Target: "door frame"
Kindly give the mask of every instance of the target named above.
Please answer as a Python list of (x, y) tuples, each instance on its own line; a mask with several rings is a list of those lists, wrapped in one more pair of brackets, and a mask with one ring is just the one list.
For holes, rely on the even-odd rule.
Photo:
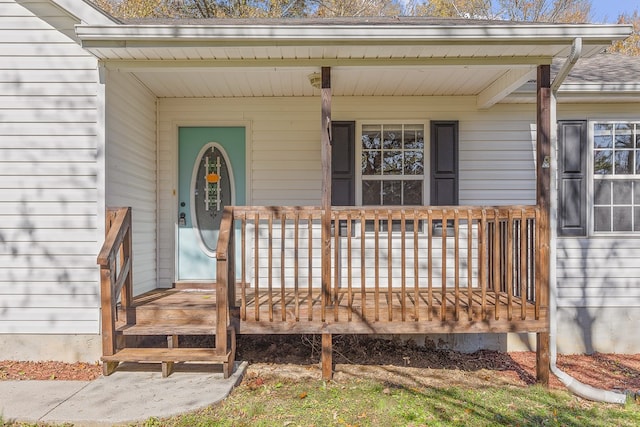
[[(179, 129), (183, 127), (245, 127), (245, 201), (246, 205), (252, 205), (252, 199), (250, 190), (252, 181), (251, 164), (252, 130), (252, 122), (248, 120), (171, 120), (172, 138), (169, 156), (172, 159), (171, 164), (171, 182), (172, 192), (171, 197), (172, 205), (170, 208), (173, 227), (171, 246), (171, 252), (173, 255), (173, 262), (171, 266), (172, 271), (170, 275), (174, 284), (178, 279), (178, 237), (179, 229), (178, 222), (179, 218), (178, 201), (179, 163)], [(156, 241), (160, 243), (160, 235), (169, 230), (162, 230), (160, 221), (158, 221)], [(161, 265), (160, 254), (160, 250), (157, 250), (157, 277), (161, 277), (160, 267)], [(157, 209), (158, 213), (163, 207), (160, 204), (161, 198), (157, 196)], [(160, 171), (160, 152), (156, 154), (158, 164), (156, 169)], [(158, 175), (157, 182), (158, 193), (161, 189), (159, 182), (162, 176)], [(157, 144), (157, 149), (160, 150), (160, 144)], [(236, 185), (236, 191), (240, 190)]]

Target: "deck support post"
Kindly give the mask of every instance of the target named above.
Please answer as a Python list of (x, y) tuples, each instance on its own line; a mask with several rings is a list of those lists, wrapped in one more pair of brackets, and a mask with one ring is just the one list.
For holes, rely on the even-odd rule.
[(549, 349), (550, 339), (549, 332), (550, 328), (548, 311), (549, 305), (550, 265), (550, 219), (551, 137), (551, 84), (550, 65), (539, 65), (537, 72), (537, 120), (536, 175), (537, 179), (536, 186), (536, 200), (540, 212), (538, 228), (538, 251), (536, 263), (536, 288), (539, 292), (536, 296), (539, 300), (540, 307), (546, 312), (546, 330), (537, 334), (536, 360), (537, 366), (537, 381), (548, 387), (549, 383), (550, 369)]
[(331, 133), (331, 67), (322, 67), (321, 72), (321, 153), (322, 175), (322, 207), (323, 211), (322, 218), (322, 300), (322, 321), (325, 322), (325, 308), (331, 304), (331, 195)]
[(332, 349), (332, 334), (328, 333), (322, 333), (322, 349), (321, 353), (322, 371), (322, 378), (327, 381), (332, 379), (333, 372)]

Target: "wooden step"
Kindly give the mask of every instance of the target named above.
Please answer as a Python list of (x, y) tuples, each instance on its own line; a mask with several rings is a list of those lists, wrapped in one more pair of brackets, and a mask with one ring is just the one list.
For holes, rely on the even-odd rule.
[(202, 348), (129, 348), (121, 349), (113, 355), (100, 357), (103, 362), (103, 374), (106, 376), (111, 375), (115, 370), (120, 362), (160, 362), (162, 365), (162, 376), (167, 377), (173, 372), (174, 362), (201, 362), (218, 363), (223, 365), (223, 372), (224, 378), (228, 378), (231, 374), (233, 370), (233, 361), (235, 357), (235, 344), (231, 351), (226, 353), (222, 353), (216, 349)]
[(164, 324), (138, 324), (136, 325), (126, 325), (117, 329), (116, 332), (125, 335), (157, 336), (182, 335), (216, 335), (216, 328), (215, 324), (201, 325), (186, 325)]
[(228, 361), (231, 353), (221, 354), (217, 349), (201, 348), (126, 348), (120, 350), (113, 355), (107, 356), (102, 356), (102, 360), (106, 362), (185, 362), (189, 361), (198, 362), (216, 362), (220, 363)]

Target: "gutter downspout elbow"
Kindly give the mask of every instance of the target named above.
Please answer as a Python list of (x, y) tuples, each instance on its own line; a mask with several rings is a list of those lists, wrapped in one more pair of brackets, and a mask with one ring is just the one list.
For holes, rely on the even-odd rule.
[[(549, 293), (550, 331), (550, 364), (551, 372), (573, 393), (583, 398), (594, 401), (619, 404), (625, 404), (627, 399), (626, 394), (596, 388), (583, 383), (572, 377), (558, 368), (556, 364), (557, 358), (557, 281), (556, 258), (556, 245), (551, 245), (550, 279), (550, 283), (554, 285)], [(580, 57), (582, 49), (582, 38), (575, 38), (570, 55), (559, 71), (551, 86), (552, 94), (552, 123), (556, 123), (556, 99), (558, 90)], [(551, 201), (552, 205), (550, 227), (552, 241), (557, 241), (557, 189), (556, 175), (552, 174), (553, 183), (552, 188), (555, 194)], [(557, 154), (557, 137), (553, 136), (556, 145), (552, 148)], [(557, 164), (556, 156), (552, 156), (553, 162)]]

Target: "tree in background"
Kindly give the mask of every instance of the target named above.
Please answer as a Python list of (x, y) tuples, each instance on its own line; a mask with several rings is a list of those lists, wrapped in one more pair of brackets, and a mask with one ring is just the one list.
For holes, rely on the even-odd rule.
[(640, 14), (637, 9), (631, 14), (623, 14), (619, 16), (617, 23), (622, 24), (633, 24), (633, 34), (623, 41), (615, 42), (612, 48), (609, 49), (610, 52), (615, 52), (633, 56), (640, 56)]
[(552, 22), (583, 23), (589, 21), (591, 10), (591, 0), (410, 0), (407, 9), (409, 14), (419, 16), (454, 17), (472, 19), (500, 19), (516, 21), (537, 22)]
[(397, 0), (312, 0), (313, 10), (309, 11), (311, 16), (326, 17), (342, 17), (365, 16), (398, 16), (403, 15), (403, 5)]

